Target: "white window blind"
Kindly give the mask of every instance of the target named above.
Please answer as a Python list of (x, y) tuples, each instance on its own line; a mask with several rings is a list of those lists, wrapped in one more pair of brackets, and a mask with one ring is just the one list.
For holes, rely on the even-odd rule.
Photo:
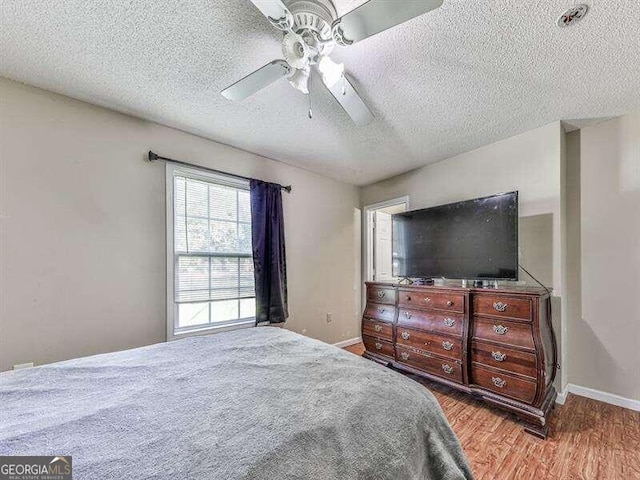
[(201, 177), (192, 177), (178, 171), (173, 176), (173, 273), (174, 333), (182, 333), (194, 330), (248, 321), (255, 317), (255, 295), (251, 237), (250, 208), (248, 184), (244, 182), (230, 185)]

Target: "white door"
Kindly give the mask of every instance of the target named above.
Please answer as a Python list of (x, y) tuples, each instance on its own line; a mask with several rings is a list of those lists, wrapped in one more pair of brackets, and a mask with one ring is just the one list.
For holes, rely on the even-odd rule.
[(376, 211), (374, 214), (374, 279), (377, 281), (392, 281), (392, 229), (391, 214)]

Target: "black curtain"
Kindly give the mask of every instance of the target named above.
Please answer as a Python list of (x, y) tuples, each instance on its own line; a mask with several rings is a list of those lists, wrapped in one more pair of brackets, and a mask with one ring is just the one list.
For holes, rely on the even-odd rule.
[(282, 323), (288, 318), (288, 312), (286, 266), (284, 228), (281, 185), (251, 179), (250, 184), (251, 219), (252, 225), (252, 240), (255, 282), (256, 304), (256, 322)]

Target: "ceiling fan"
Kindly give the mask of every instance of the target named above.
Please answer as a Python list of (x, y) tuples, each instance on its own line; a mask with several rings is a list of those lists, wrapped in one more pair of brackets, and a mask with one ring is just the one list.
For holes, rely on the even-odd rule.
[[(370, 0), (339, 18), (331, 0), (284, 0), (250, 0), (270, 22), (273, 26), (284, 33), (282, 48), (284, 59), (274, 60), (223, 90), (221, 94), (230, 100), (239, 101), (250, 96), (279, 79), (286, 76), (293, 87), (305, 94), (309, 94), (310, 74), (319, 74), (323, 83), (357, 125), (362, 126), (371, 122), (373, 115), (345, 75), (344, 66), (331, 60), (330, 55), (336, 45), (348, 46), (441, 6), (444, 0)], [(311, 103), (308, 116), (312, 117)]]

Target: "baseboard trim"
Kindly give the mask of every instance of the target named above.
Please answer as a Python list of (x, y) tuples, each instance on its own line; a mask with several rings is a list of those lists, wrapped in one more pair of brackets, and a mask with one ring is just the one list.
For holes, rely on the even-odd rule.
[(569, 383), (566, 387), (563, 393), (563, 402), (557, 401), (557, 403), (564, 404), (567, 393), (572, 393), (576, 395), (588, 398), (635, 411), (640, 411), (640, 401), (623, 397), (618, 395), (605, 392), (590, 388)]
[(349, 339), (332, 344), (337, 347), (342, 348), (360, 343), (361, 341), (362, 343), (362, 338), (360, 337), (354, 337), (356, 338)]
[(556, 403), (560, 405), (564, 405), (565, 404), (568, 393), (568, 385), (562, 392), (558, 392), (557, 395), (555, 402)]

